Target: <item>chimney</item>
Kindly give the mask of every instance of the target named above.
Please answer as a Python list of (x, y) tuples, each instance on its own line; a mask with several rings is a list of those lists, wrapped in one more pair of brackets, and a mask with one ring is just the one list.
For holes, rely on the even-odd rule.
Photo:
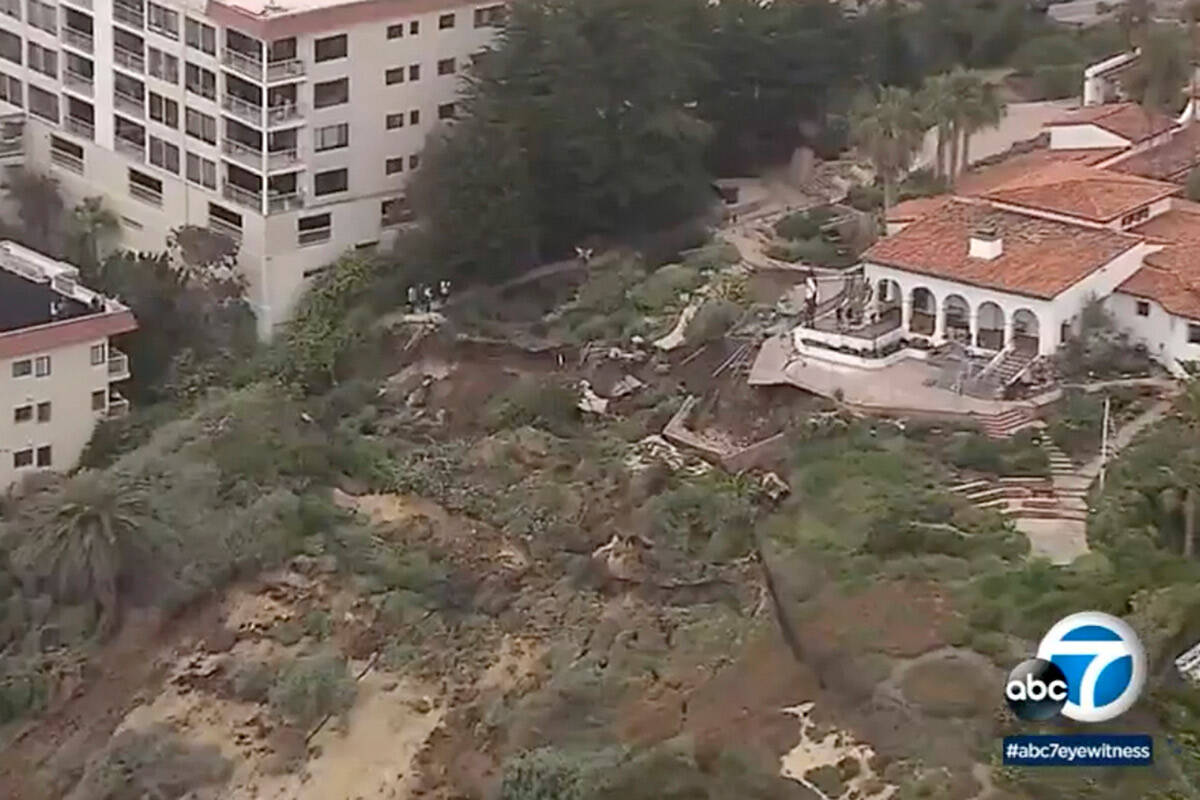
[(995, 225), (983, 225), (976, 229), (969, 239), (969, 257), (992, 260), (1003, 254), (1003, 242), (998, 230)]

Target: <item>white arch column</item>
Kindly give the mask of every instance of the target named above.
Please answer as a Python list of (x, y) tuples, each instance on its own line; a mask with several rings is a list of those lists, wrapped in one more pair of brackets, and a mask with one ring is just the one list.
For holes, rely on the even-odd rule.
[(970, 341), (970, 347), (974, 348), (978, 347), (979, 322), (978, 317), (978, 311), (976, 306), (971, 305), (968, 311), (968, 321)]
[(1014, 333), (1014, 312), (1004, 308), (1005, 317), (1004, 332), (1002, 347), (1001, 349), (1006, 349), (1012, 346)]

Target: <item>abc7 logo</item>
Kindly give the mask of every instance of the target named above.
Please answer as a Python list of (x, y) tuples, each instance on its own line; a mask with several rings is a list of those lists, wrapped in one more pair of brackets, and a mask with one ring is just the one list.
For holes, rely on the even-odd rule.
[(1023, 661), (1011, 671), (1005, 687), (1005, 696), (1010, 710), (1020, 719), (1028, 721), (1041, 721), (1051, 719), (1060, 713), (1068, 698), (1068, 683), (1062, 670), (1051, 661), (1036, 658)]

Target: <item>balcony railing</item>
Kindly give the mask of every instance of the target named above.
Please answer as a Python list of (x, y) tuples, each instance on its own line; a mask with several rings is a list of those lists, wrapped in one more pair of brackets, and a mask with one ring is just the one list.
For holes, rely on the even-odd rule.
[(68, 0), (69, 3), (78, 7), (88, 9), (89, 11), (93, 8), (93, 4), (92, 0)]
[(108, 376), (110, 381), (118, 381), (126, 379), (130, 376), (129, 363), (128, 356), (122, 352), (110, 347), (107, 365)]
[(287, 60), (272, 61), (267, 63), (267, 82), (273, 82), (291, 80), (303, 77), (306, 70), (305, 63), (299, 59), (285, 59)]
[(145, 106), (144, 99), (125, 93), (118, 89), (114, 88), (114, 107), (118, 110), (140, 119), (144, 119), (145, 111)]
[(268, 206), (268, 213), (277, 213), (295, 209), (302, 208), (304, 204), (304, 196), (297, 192), (290, 193), (279, 193), (273, 194), (269, 197)]
[(291, 148), (281, 149), (269, 152), (268, 157), (268, 170), (281, 170), (292, 166), (299, 162), (299, 154), (297, 148), (293, 147)]
[(223, 185), (223, 197), (260, 213), (262, 208), (261, 201), (261, 192), (252, 191), (226, 181)]
[(94, 87), (94, 82), (93, 78), (69, 69), (64, 69), (63, 78), (64, 85), (68, 88), (90, 97), (93, 95)]
[(84, 175), (84, 163), (82, 159), (72, 154), (57, 149), (51, 148), (50, 155), (52, 163), (77, 174)]
[(92, 35), (76, 29), (64, 26), (61, 32), (62, 38), (66, 44), (89, 54), (93, 53), (94, 45)]
[(252, 147), (226, 137), (221, 144), (224, 152), (235, 160), (255, 170), (261, 171), (262, 165), (262, 152)]
[(263, 111), (261, 107), (231, 94), (225, 94), (222, 101), (222, 105), (225, 110), (229, 111), (235, 116), (257, 127), (262, 127), (263, 119)]
[(129, 50), (119, 45), (114, 44), (114, 62), (119, 65), (133, 71), (140, 73), (144, 73), (145, 61), (144, 56), (140, 53)]
[(108, 405), (105, 414), (108, 419), (116, 419), (124, 417), (128, 415), (130, 408), (129, 400), (114, 391), (110, 390)]
[(140, 29), (144, 28), (144, 13), (141, 8), (133, 7), (119, 3), (113, 3), (113, 17), (118, 21), (135, 28)]
[(143, 142), (123, 137), (118, 134), (114, 138), (115, 149), (123, 154), (134, 157), (139, 160), (144, 160), (144, 153), (145, 147)]
[(74, 134), (90, 140), (94, 140), (94, 125), (90, 122), (75, 117), (67, 116), (64, 124), (67, 131)]
[(275, 125), (282, 124), (300, 117), (302, 113), (302, 108), (299, 104), (293, 103), (270, 106), (267, 112), (268, 125)]
[[(132, 182), (129, 185), (129, 192), (132, 197), (152, 205), (158, 206), (162, 206), (162, 196), (161, 191), (156, 191)], [(118, 380), (110, 375), (110, 380)]]
[(222, 52), (222, 63), (235, 71), (257, 82), (261, 82), (263, 78), (263, 62), (259, 59), (230, 48), (224, 48)]

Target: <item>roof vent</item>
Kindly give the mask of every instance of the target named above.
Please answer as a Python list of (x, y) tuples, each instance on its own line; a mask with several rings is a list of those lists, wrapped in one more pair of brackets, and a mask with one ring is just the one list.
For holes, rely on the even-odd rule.
[(970, 238), (969, 243), (969, 257), (992, 260), (1003, 254), (1003, 241), (997, 228), (993, 225), (987, 225), (977, 228)]

